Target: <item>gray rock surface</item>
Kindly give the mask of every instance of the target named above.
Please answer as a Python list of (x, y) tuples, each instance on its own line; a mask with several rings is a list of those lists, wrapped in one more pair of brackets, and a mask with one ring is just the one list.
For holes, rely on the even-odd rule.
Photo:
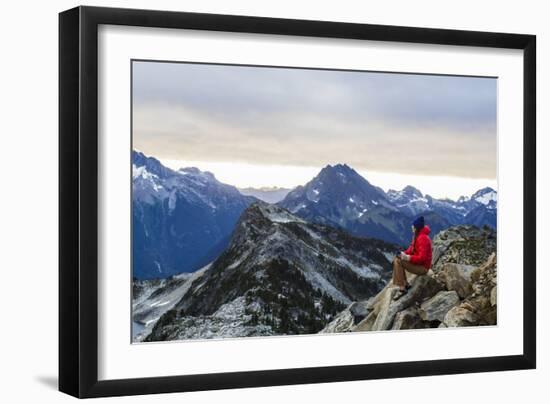
[(457, 293), (454, 291), (441, 291), (420, 305), (419, 314), (422, 319), (426, 321), (438, 321), (442, 322), (444, 320), (445, 316), (450, 309), (459, 304), (460, 299)]
[(447, 229), (437, 234), (433, 240), (433, 246), (432, 263), (435, 272), (438, 272), (444, 264), (449, 262), (454, 263), (478, 266), (483, 264), (496, 249), (496, 231), (488, 227), (479, 228), (475, 226), (459, 225)]
[(444, 283), (447, 290), (452, 290), (456, 291), (460, 298), (463, 299), (470, 295), (473, 292), (471, 278), (471, 274), (476, 267), (471, 265), (451, 263), (446, 263), (441, 268), (438, 274), (438, 279)]
[(423, 322), (418, 313), (418, 309), (415, 307), (410, 307), (396, 314), (391, 330), (395, 330), (412, 329), (425, 328), (424, 322)]
[(359, 318), (365, 318), (368, 314), (370, 310), (368, 305), (368, 301), (360, 301), (358, 302), (354, 302), (349, 306), (349, 310), (354, 317)]
[(444, 320), (442, 324), (448, 327), (459, 327), (472, 326), (477, 324), (478, 318), (476, 314), (462, 306), (455, 306), (449, 310), (445, 316)]
[(374, 311), (378, 314), (371, 330), (386, 330), (391, 329), (395, 317), (397, 313), (436, 294), (436, 293), (444, 288), (433, 276), (426, 275), (416, 277), (411, 284), (411, 289), (403, 296), (397, 300), (392, 300), (398, 289), (396, 287), (386, 288), (384, 294)]
[(354, 325), (354, 316), (351, 312), (349, 307), (343, 311), (334, 318), (324, 329), (319, 332), (323, 334), (326, 333), (336, 333), (349, 332), (353, 329)]

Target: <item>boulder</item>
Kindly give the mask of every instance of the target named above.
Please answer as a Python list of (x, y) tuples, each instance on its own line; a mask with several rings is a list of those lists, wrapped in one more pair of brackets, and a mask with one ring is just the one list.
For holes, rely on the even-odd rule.
[[(372, 299), (369, 300), (365, 301), (352, 302), (348, 307), (341, 312), (328, 324), (325, 327), (320, 333), (337, 333), (353, 331), (358, 331), (357, 327), (361, 324), (361, 328), (367, 328), (365, 321), (369, 314), (373, 314), (372, 306), (368, 306)], [(372, 320), (377, 315), (373, 315), (370, 319)], [(363, 331), (368, 331), (365, 329), (360, 329)], [(373, 321), (369, 322), (371, 326)]]
[(476, 310), (476, 308), (467, 300), (465, 300), (459, 305), (463, 308), (472, 312), (475, 312)]
[(497, 307), (492, 305), (490, 298), (489, 293), (486, 295), (480, 295), (470, 299), (465, 302), (469, 303), (473, 307), (478, 319), (477, 325), (495, 325), (496, 323)]
[(437, 278), (445, 284), (447, 290), (452, 291), (456, 291), (460, 298), (464, 299), (473, 292), (471, 278), (471, 274), (475, 268), (475, 266), (452, 263), (446, 263), (441, 268)]
[(471, 280), (475, 283), (486, 280), (484, 276), (489, 276), (491, 281), (496, 281), (496, 274), (494, 273), (496, 270), (496, 254), (497, 253), (493, 252), (484, 263), (474, 270), (471, 274)]
[(434, 237), (433, 242), (432, 264), (435, 272), (439, 271), (445, 263), (450, 262), (477, 266), (485, 262), (491, 253), (496, 250), (496, 231), (488, 227), (480, 228), (474, 226), (464, 225), (460, 225), (443, 230)]
[(349, 310), (356, 320), (366, 318), (369, 313), (370, 309), (369, 308), (368, 301), (361, 301), (357, 302), (353, 302), (349, 307)]
[(326, 325), (324, 329), (323, 329), (318, 333), (338, 333), (347, 332), (351, 331), (354, 326), (354, 317), (349, 307), (348, 308), (339, 313), (330, 323)]
[(486, 261), (472, 272), (473, 289), (474, 293), (465, 300), (475, 310), (471, 310), (476, 314), (477, 320), (476, 325), (495, 325), (497, 321), (497, 287), (496, 283), (497, 279), (497, 254), (493, 252)]
[(490, 309), (484, 311), (480, 313), (478, 313), (480, 318), (479, 325), (496, 325), (497, 323), (497, 313), (496, 306), (495, 306)]
[(391, 329), (394, 330), (413, 329), (424, 328), (424, 323), (420, 317), (418, 311), (416, 307), (411, 307), (397, 313), (394, 320), (393, 325)]
[(443, 323), (448, 327), (461, 327), (477, 325), (478, 320), (478, 316), (474, 313), (461, 305), (460, 306), (456, 306), (450, 309), (445, 316)]
[(367, 310), (376, 310), (377, 307), (380, 301), (389, 288), (393, 286), (392, 285), (390, 281), (378, 294), (368, 300), (366, 306)]
[(398, 291), (398, 287), (392, 287), (385, 290), (385, 292), (376, 306), (374, 311), (377, 315), (372, 326), (372, 330), (389, 330), (393, 322), (394, 317), (398, 310), (390, 310), (390, 307), (394, 302), (393, 298)]
[[(387, 290), (391, 288), (397, 287), (390, 281), (378, 294), (371, 298), (367, 300), (366, 305), (367, 310), (375, 310), (378, 314), (378, 308), (380, 302), (387, 292)], [(406, 272), (407, 281), (412, 285), (414, 284), (417, 277), (417, 275)], [(428, 275), (433, 276), (433, 271), (429, 270)]]
[(445, 316), (449, 310), (460, 303), (460, 299), (456, 291), (441, 291), (420, 305), (419, 314), (422, 319), (426, 321), (438, 321), (443, 322)]
[(477, 313), (480, 315), (485, 312), (491, 311), (494, 307), (491, 304), (489, 295), (478, 295), (464, 301), (469, 304), (474, 308), (473, 312)]
[(443, 289), (443, 285), (437, 281), (434, 277), (428, 275), (424, 276), (419, 276), (414, 279), (408, 292), (397, 300), (392, 299), (399, 289), (395, 287), (388, 288), (377, 304), (374, 310), (378, 314), (371, 330), (387, 330), (391, 329), (394, 320), (397, 313), (405, 309), (434, 295)]
[(367, 317), (356, 325), (352, 330), (353, 331), (371, 331), (375, 320), (376, 320), (377, 314), (373, 311), (371, 311)]

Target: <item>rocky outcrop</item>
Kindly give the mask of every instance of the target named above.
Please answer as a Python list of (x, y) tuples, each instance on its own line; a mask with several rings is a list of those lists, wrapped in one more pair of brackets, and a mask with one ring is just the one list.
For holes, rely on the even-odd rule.
[(489, 227), (478, 228), (474, 226), (461, 225), (449, 228), (437, 234), (433, 240), (433, 261), (432, 261), (434, 272), (438, 272), (445, 263), (452, 263), (479, 266), (486, 262), (490, 255), (496, 251), (496, 231)]
[(442, 322), (450, 309), (459, 304), (460, 300), (458, 294), (454, 291), (441, 291), (421, 304), (419, 314), (422, 319), (426, 321), (437, 321)]
[(441, 282), (445, 284), (447, 290), (455, 291), (462, 299), (470, 295), (473, 291), (472, 289), (471, 274), (476, 267), (471, 265), (451, 263), (444, 263), (439, 272), (438, 277)]
[(472, 285), (473, 293), (462, 302), (462, 306), (476, 314), (477, 318), (477, 325), (495, 325), (497, 321), (497, 302), (496, 297), (497, 289), (497, 260), (496, 253), (493, 253), (484, 264), (480, 266), (473, 271), (471, 276), (473, 284)]
[(338, 332), (394, 330), (428, 328), (442, 328), (472, 326), (495, 325), (497, 320), (497, 288), (496, 233), (488, 228), (481, 229), (471, 226), (457, 226), (446, 230), (438, 234), (433, 240), (434, 258), (433, 268), (424, 276), (406, 274), (411, 287), (405, 295), (395, 299), (398, 289), (390, 282), (376, 295), (368, 300), (352, 303), (323, 329), (323, 333)]
[(391, 329), (393, 330), (410, 329), (425, 328), (425, 324), (420, 316), (417, 307), (411, 307), (400, 312), (396, 315)]
[(378, 331), (391, 329), (396, 315), (400, 312), (416, 304), (419, 304), (442, 289), (442, 285), (431, 275), (417, 277), (411, 281), (411, 288), (407, 294), (395, 301), (394, 296), (398, 289), (392, 285), (386, 289), (380, 301), (374, 310), (379, 312), (373, 324), (372, 329)]
[(322, 330), (318, 333), (337, 333), (348, 332), (352, 330), (354, 326), (354, 317), (348, 308), (339, 314)]
[(476, 314), (465, 307), (461, 305), (460, 306), (456, 306), (451, 309), (446, 314), (442, 324), (446, 327), (456, 327), (473, 326), (478, 322), (478, 318)]

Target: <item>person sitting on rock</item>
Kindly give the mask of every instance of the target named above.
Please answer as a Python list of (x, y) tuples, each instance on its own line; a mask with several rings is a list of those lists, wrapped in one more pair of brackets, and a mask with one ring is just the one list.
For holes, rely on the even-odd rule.
[(399, 291), (395, 294), (394, 299), (396, 300), (407, 293), (410, 287), (407, 281), (405, 270), (413, 274), (420, 275), (426, 275), (431, 267), (432, 261), (432, 244), (429, 237), (430, 229), (428, 225), (425, 225), (424, 217), (420, 215), (412, 224), (413, 239), (410, 246), (393, 259), (393, 276), (392, 281), (394, 285), (399, 287)]

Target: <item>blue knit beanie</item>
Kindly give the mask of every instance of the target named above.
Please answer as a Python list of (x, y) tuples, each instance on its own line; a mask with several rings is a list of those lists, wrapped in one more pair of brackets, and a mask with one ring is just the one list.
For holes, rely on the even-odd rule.
[(425, 224), (424, 217), (422, 216), (420, 216), (414, 220), (413, 225), (417, 230), (419, 230), (423, 228)]

